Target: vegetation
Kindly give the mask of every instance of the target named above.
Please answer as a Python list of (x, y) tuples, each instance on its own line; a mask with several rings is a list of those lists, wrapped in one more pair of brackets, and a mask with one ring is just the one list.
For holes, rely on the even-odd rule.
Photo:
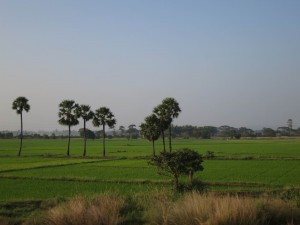
[(77, 109), (77, 116), (82, 118), (84, 123), (83, 131), (84, 135), (84, 147), (83, 156), (86, 156), (86, 141), (87, 137), (86, 126), (86, 122), (90, 120), (91, 119), (93, 119), (94, 115), (93, 110), (92, 112), (89, 105), (80, 105)]
[(18, 156), (22, 155), (21, 154), (23, 141), (23, 111), (28, 112), (30, 109), (30, 105), (28, 103), (28, 99), (25, 97), (19, 97), (15, 99), (12, 104), (12, 109), (17, 111), (15, 112), (20, 115), (21, 123), (20, 143), (20, 147), (19, 149)]
[(64, 125), (68, 126), (69, 135), (68, 142), (67, 156), (71, 155), (70, 154), (70, 146), (71, 130), (71, 126), (77, 125), (79, 123), (78, 118), (77, 109), (78, 111), (78, 105), (72, 100), (63, 100), (59, 105), (59, 112), (58, 114), (59, 118), (58, 122), (62, 125)]
[(217, 196), (212, 194), (206, 195), (202, 195), (198, 193), (192, 193), (184, 196), (180, 199), (174, 202), (171, 201), (163, 197), (156, 199), (147, 213), (147, 218), (150, 224), (173, 225), (183, 225), (181, 224), (192, 225), (206, 224), (217, 225), (265, 225), (269, 224), (276, 225), (295, 225), (300, 223), (300, 209), (279, 199), (267, 199), (261, 198), (257, 200), (256, 199), (234, 196)]
[[(62, 154), (62, 147), (66, 140), (54, 134), (35, 135), (23, 134), (22, 110), (28, 112), (30, 108), (25, 97), (19, 97), (13, 103), (13, 107), (21, 117), (21, 140), (19, 156), (23, 146), (27, 152), (23, 157), (13, 157), (12, 151), (16, 146), (13, 132), (0, 132), (0, 177), (1, 182), (0, 191), (0, 224), (118, 224), (209, 224), (214, 225), (255, 224), (259, 225), (272, 224), (296, 225), (300, 223), (300, 184), (297, 178), (300, 170), (299, 139), (291, 139), (300, 129), (293, 130), (291, 118), (287, 123), (287, 127), (281, 127), (276, 130), (265, 128), (259, 133), (245, 127), (237, 128), (228, 126), (214, 127), (172, 126), (173, 121), (181, 111), (178, 102), (173, 98), (165, 98), (141, 124), (141, 134), (152, 143), (152, 157), (150, 151), (151, 147), (146, 140), (138, 139), (139, 132), (134, 124), (129, 125), (127, 132), (123, 126), (107, 135), (109, 145), (106, 150), (106, 134), (105, 127), (113, 128), (117, 121), (109, 108), (101, 107), (93, 113), (88, 105), (78, 105), (72, 100), (64, 100), (59, 105), (59, 123), (68, 126), (68, 156), (70, 149), (71, 127), (79, 123), (78, 119), (83, 118), (83, 128), (78, 131), (83, 139), (74, 138), (73, 157), (66, 157)], [(103, 159), (97, 148), (97, 143), (89, 140), (103, 135)], [(92, 119), (95, 127), (103, 126), (102, 133), (86, 129), (86, 122)], [(252, 139), (255, 137), (279, 136), (286, 135), (290, 139)], [(161, 155), (155, 155), (155, 141), (163, 144)], [(169, 192), (172, 182), (176, 191), (182, 190), (183, 194)], [(267, 200), (261, 197), (256, 199), (245, 197), (249, 195), (268, 196)], [(165, 135), (169, 137), (169, 152), (166, 152)], [(197, 190), (207, 194), (188, 193), (192, 190)], [(87, 146), (89, 150), (89, 157), (85, 157)], [(127, 139), (117, 139), (114, 137), (125, 137), (126, 132)], [(157, 167), (159, 174), (155, 174), (155, 168), (149, 164)], [(244, 137), (251, 138), (247, 140), (237, 140)], [(28, 139), (22, 146), (23, 137)], [(215, 137), (222, 139), (205, 140)], [(186, 140), (191, 137), (202, 138)], [(203, 173), (194, 173), (204, 169)], [(45, 140), (32, 139), (41, 137)], [(109, 192), (114, 194), (99, 195)], [(192, 183), (193, 176), (197, 179)], [(214, 196), (211, 191), (219, 194)], [(105, 157), (107, 151), (110, 157)], [(232, 193), (237, 196), (231, 198)]]
[(141, 133), (144, 137), (150, 141), (152, 141), (152, 148), (153, 156), (155, 156), (155, 143), (154, 143), (160, 136), (161, 129), (160, 128), (159, 119), (155, 116), (157, 115), (153, 114), (145, 118), (145, 122), (140, 125), (141, 129)]
[(157, 167), (160, 174), (170, 174), (173, 176), (174, 182), (174, 189), (178, 191), (179, 189), (179, 176), (182, 174), (188, 174), (190, 179), (190, 185), (192, 185), (192, 177), (194, 172), (203, 170), (203, 166), (200, 164), (203, 162), (202, 157), (199, 153), (194, 151), (190, 149), (181, 149), (175, 152), (163, 152), (158, 156), (153, 156), (149, 164), (153, 165)]
[(170, 119), (170, 123), (168, 124), (169, 132), (169, 149), (171, 153), (172, 151), (172, 123), (173, 119), (178, 117), (181, 110), (179, 106), (179, 103), (173, 98), (166, 98), (162, 101), (162, 105), (165, 105), (166, 109), (167, 115)]
[(93, 121), (93, 125), (97, 127), (99, 127), (101, 124), (103, 128), (103, 157), (107, 156), (106, 155), (105, 146), (105, 140), (106, 136), (105, 129), (106, 124), (109, 128), (113, 128), (115, 126), (116, 122), (116, 120), (113, 114), (108, 107), (101, 107), (100, 108), (96, 110), (94, 116)]

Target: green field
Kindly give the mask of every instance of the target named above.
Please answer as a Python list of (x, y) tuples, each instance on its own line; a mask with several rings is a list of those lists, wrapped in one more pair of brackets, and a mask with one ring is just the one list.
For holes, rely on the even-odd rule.
[[(0, 140), (0, 201), (16, 201), (45, 199), (57, 197), (68, 197), (76, 195), (92, 195), (105, 192), (115, 192), (128, 195), (138, 192), (166, 189), (171, 189), (171, 178), (156, 174), (156, 168), (149, 166), (147, 157), (151, 156), (152, 150), (151, 143), (145, 140), (137, 140), (115, 139), (107, 140), (107, 158), (102, 158), (101, 140), (88, 141), (87, 152), (88, 158), (82, 158), (83, 139), (72, 139), (71, 146), (71, 157), (65, 157), (67, 139), (45, 140), (25, 139), (21, 158), (16, 156), (19, 143), (15, 138), (10, 140)], [(217, 158), (203, 161), (204, 171), (194, 174), (196, 178), (208, 184), (208, 190), (215, 191), (268, 191), (284, 189), (291, 187), (300, 188), (300, 139), (275, 139), (271, 140), (173, 140), (173, 150), (186, 147), (196, 150), (203, 155), (212, 150)], [(156, 146), (158, 153), (162, 146), (162, 142), (158, 142)], [(181, 181), (186, 182), (187, 178), (182, 176)]]

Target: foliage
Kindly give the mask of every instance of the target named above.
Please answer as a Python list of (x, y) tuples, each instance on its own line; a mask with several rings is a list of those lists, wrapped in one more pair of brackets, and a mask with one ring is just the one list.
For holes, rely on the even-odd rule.
[(97, 127), (99, 127), (101, 124), (103, 127), (103, 154), (104, 158), (106, 156), (105, 145), (105, 136), (106, 136), (105, 132), (105, 128), (106, 124), (109, 128), (113, 128), (116, 123), (116, 120), (113, 114), (108, 107), (101, 107), (100, 108), (96, 110), (94, 116), (93, 121), (93, 125)]
[(58, 115), (59, 117), (59, 121), (58, 119), (59, 124), (69, 126), (74, 126), (78, 124), (79, 123), (78, 118), (78, 114), (77, 112), (78, 108), (78, 104), (77, 104), (72, 100), (63, 100), (59, 105), (59, 111)]
[(159, 155), (157, 156), (153, 156), (149, 164), (156, 166), (160, 174), (164, 174), (166, 175), (171, 174), (172, 177), (173, 175), (175, 189), (178, 190), (178, 179), (181, 174), (188, 174), (203, 170), (203, 166), (200, 164), (203, 162), (202, 157), (199, 153), (190, 149), (184, 148), (185, 149), (181, 149), (174, 152), (163, 152)]
[(160, 105), (156, 106), (153, 110), (153, 112), (157, 117), (159, 120), (160, 127), (163, 140), (164, 152), (165, 150), (165, 140), (164, 130), (168, 129), (169, 127), (169, 145), (170, 153), (172, 150), (172, 146), (171, 142), (172, 136), (171, 132), (172, 128), (171, 126), (173, 119), (178, 117), (178, 116), (181, 111), (179, 104), (174, 98), (165, 98)]
[(155, 114), (153, 114), (145, 118), (145, 122), (140, 125), (141, 129), (141, 134), (148, 140), (153, 142), (153, 155), (155, 155), (154, 142), (155, 141), (158, 139), (161, 133), (161, 131), (159, 121)]
[(30, 109), (30, 105), (28, 103), (28, 99), (25, 97), (18, 97), (13, 101), (12, 105), (12, 109), (17, 111), (15, 112), (18, 114), (22, 114), (23, 111), (28, 112)]
[(59, 112), (58, 114), (59, 118), (58, 122), (62, 125), (68, 126), (69, 130), (69, 136), (68, 143), (67, 156), (69, 156), (70, 148), (70, 142), (71, 130), (71, 126), (74, 126), (78, 124), (79, 123), (78, 118), (78, 104), (77, 104), (72, 100), (63, 100), (59, 105)]
[(274, 129), (268, 128), (263, 128), (263, 132), (262, 130), (263, 136), (268, 137), (275, 137), (276, 135), (276, 131), (272, 130)]
[[(94, 132), (88, 129), (86, 129), (86, 138), (89, 139), (95, 139), (96, 137)], [(78, 132), (79, 132), (80, 136), (80, 137), (84, 138), (84, 129), (82, 128), (80, 128)]]
[[(83, 131), (84, 143), (84, 147), (83, 156), (86, 156), (86, 143), (87, 135), (86, 126), (86, 122), (93, 118), (94, 117), (94, 113), (91, 110), (89, 105), (81, 105), (79, 106), (78, 106), (76, 111), (77, 115), (77, 116), (82, 118), (84, 123)], [(92, 136), (94, 135), (95, 137), (94, 133), (89, 132), (89, 135)]]

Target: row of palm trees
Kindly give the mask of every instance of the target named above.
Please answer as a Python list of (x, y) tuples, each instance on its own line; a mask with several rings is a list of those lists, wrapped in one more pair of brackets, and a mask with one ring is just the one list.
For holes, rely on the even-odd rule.
[(77, 104), (74, 100), (63, 100), (59, 105), (59, 112), (58, 114), (59, 118), (58, 122), (62, 125), (68, 126), (69, 134), (68, 145), (67, 156), (71, 155), (70, 154), (70, 144), (71, 126), (76, 126), (79, 122), (79, 118), (83, 118), (84, 130), (84, 147), (83, 156), (86, 156), (86, 121), (92, 120), (93, 126), (98, 127), (102, 125), (103, 129), (103, 157), (107, 156), (106, 155), (105, 146), (105, 136), (106, 138), (105, 128), (106, 124), (109, 128), (113, 128), (116, 123), (116, 119), (110, 109), (106, 107), (101, 107), (95, 110), (95, 112), (92, 111), (90, 106), (82, 104), (81, 105)]
[[(78, 104), (73, 100), (63, 100), (59, 105), (58, 122), (62, 125), (68, 126), (69, 133), (68, 138), (67, 156), (70, 156), (70, 149), (71, 127), (79, 124), (79, 118), (83, 118), (84, 132), (84, 145), (83, 156), (86, 156), (86, 123), (90, 120), (92, 120), (92, 124), (96, 127), (102, 126), (103, 134), (103, 157), (106, 157), (105, 142), (106, 135), (105, 131), (105, 127), (113, 128), (116, 124), (116, 120), (113, 113), (106, 107), (101, 107), (92, 112), (90, 105)], [(152, 114), (144, 119), (146, 120), (140, 126), (142, 135), (150, 141), (152, 141), (153, 147), (153, 155), (155, 155), (155, 148), (154, 143), (161, 135), (163, 140), (163, 146), (164, 152), (166, 151), (165, 138), (165, 130), (169, 129), (169, 150), (172, 151), (172, 134), (171, 130), (173, 119), (178, 117), (181, 110), (177, 101), (173, 98), (165, 98), (162, 103), (155, 107)], [(27, 112), (30, 110), (30, 106), (26, 97), (18, 97), (13, 102), (12, 109), (16, 110), (16, 113), (20, 115), (21, 121), (20, 148), (17, 156), (21, 155), (23, 136), (23, 111)]]

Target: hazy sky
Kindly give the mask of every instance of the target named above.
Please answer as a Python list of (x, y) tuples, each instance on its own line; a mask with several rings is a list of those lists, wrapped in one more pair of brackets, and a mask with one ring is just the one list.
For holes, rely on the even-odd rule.
[(81, 104), (89, 104), (94, 109), (104, 106), (109, 107), (117, 118), (117, 128), (121, 125), (127, 126), (132, 123), (139, 125), (152, 110), (164, 97), (175, 97), (183, 110), (175, 124), (180, 125), (188, 124), (201, 126), (208, 125), (220, 126), (225, 124), (237, 127), (244, 126), (255, 128), (285, 126), (288, 119), (293, 119), (294, 127), (300, 127), (300, 1), (296, 0), (218, 1), (133, 0), (105, 1), (53, 0), (49, 1), (31, 0), (1, 0), (0, 5), (0, 130), (19, 130), (19, 116), (11, 109), (12, 101), (19, 96), (27, 96), (32, 109), (24, 117), (24, 130), (41, 130), (66, 129), (57, 123), (58, 104), (65, 99), (72, 99)]

